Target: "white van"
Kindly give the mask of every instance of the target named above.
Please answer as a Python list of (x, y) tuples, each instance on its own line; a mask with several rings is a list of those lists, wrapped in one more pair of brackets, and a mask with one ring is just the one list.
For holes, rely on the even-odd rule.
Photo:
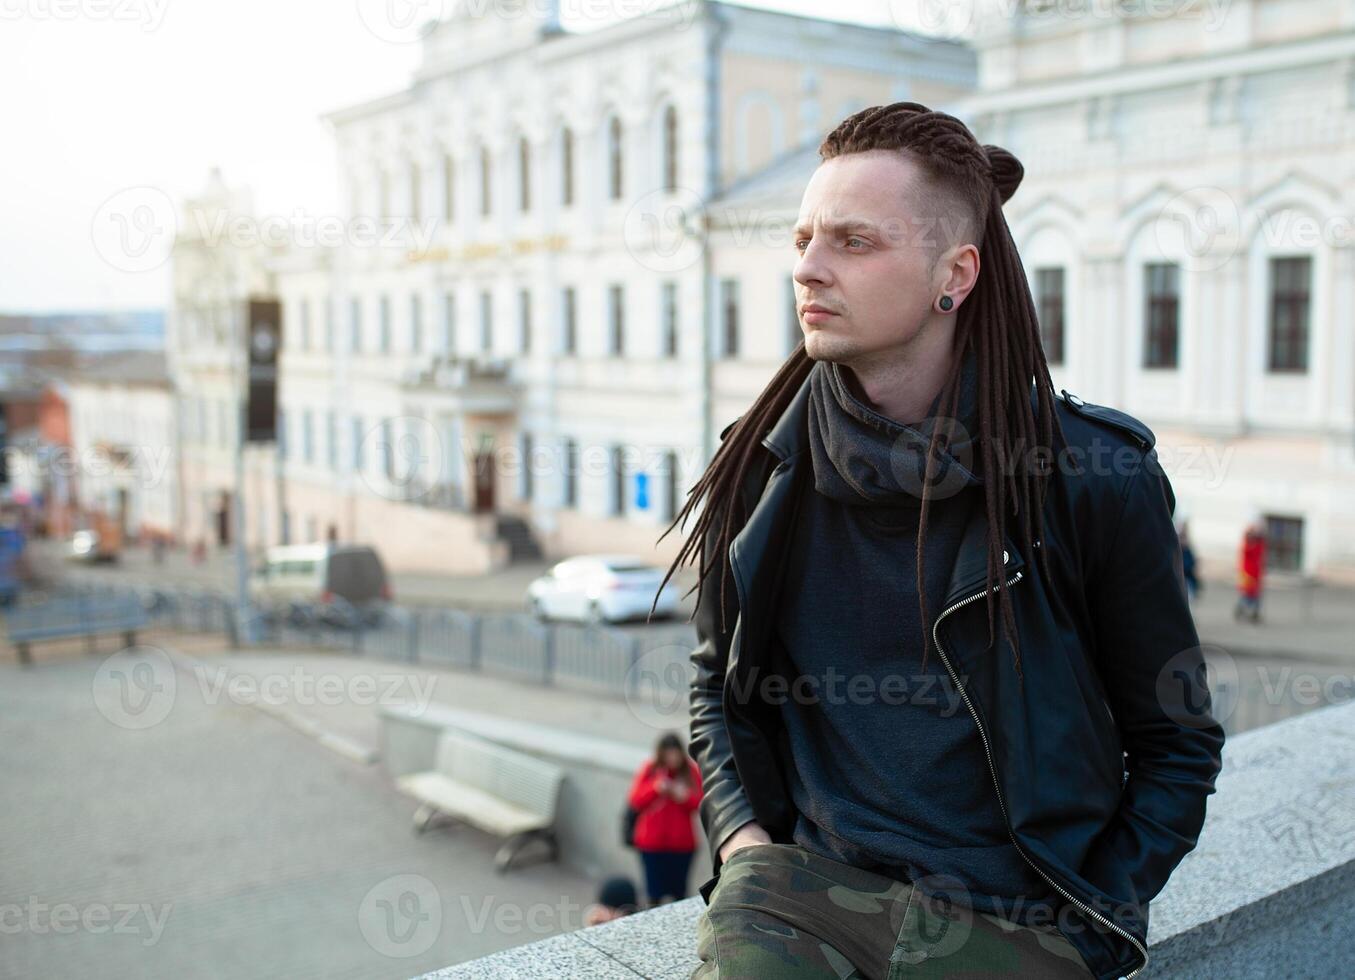
[(388, 578), (379, 556), (371, 546), (328, 543), (278, 546), (267, 549), (265, 561), (255, 569), (250, 581), (250, 597), (262, 610), (303, 620), (314, 618), (322, 622), (347, 626), (362, 622), (370, 625), (380, 621), (392, 599)]

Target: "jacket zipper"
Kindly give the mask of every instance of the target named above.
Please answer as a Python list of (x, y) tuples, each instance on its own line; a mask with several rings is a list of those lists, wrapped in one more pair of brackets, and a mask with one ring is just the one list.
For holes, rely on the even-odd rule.
[[(986, 589), (953, 604), (944, 610), (933, 625), (933, 641), (956, 688), (960, 693), (975, 723), (983, 744), (991, 776), (1011, 841), (1023, 859), (1066, 899), (1107, 927), (1125, 937), (1143, 957), (1143, 962), (1122, 980), (1130, 980), (1146, 967), (1148, 960), (1148, 951), (1133, 935), (1078, 899), (1050, 877), (1025, 851), (1018, 842), (1012, 829), (993, 761), (990, 743), (968, 694), (955, 673), (939, 639), (939, 627), (946, 616), (969, 603), (985, 597), (994, 590)], [(1018, 571), (1004, 583), (1006, 587), (1021, 581), (1022, 572)]]

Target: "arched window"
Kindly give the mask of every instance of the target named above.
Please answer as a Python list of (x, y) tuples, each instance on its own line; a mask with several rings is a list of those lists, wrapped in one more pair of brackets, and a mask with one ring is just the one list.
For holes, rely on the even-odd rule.
[(421, 221), (421, 198), (422, 194), (421, 183), (421, 170), (419, 164), (415, 161), (411, 161), (408, 168), (409, 184), (410, 219), (417, 224)]
[(446, 221), (451, 222), (454, 218), (455, 185), (454, 176), (454, 163), (452, 155), (448, 153), (443, 156), (443, 189), (444, 217)]
[(609, 120), (607, 137), (608, 143), (608, 155), (609, 195), (612, 200), (620, 200), (622, 196), (623, 185), (622, 126), (619, 117), (613, 115)]
[(491, 214), (491, 164), (490, 153), (487, 147), (482, 147), (480, 151), (481, 215), (487, 215)]
[(574, 142), (572, 132), (569, 127), (564, 127), (561, 132), (561, 204), (567, 207), (573, 203), (574, 174), (573, 159)]
[(519, 137), (519, 186), (520, 208), (523, 212), (530, 210), (530, 179), (531, 169), (530, 146), (526, 137)]
[(665, 190), (672, 191), (677, 189), (678, 159), (678, 121), (675, 107), (670, 104), (665, 108), (663, 116), (663, 186)]

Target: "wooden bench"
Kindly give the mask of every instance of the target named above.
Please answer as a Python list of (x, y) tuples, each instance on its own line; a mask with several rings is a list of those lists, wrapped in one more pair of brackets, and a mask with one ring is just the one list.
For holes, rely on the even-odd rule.
[(416, 833), (425, 832), (439, 816), (447, 816), (505, 838), (493, 861), (498, 872), (506, 871), (520, 850), (535, 839), (547, 843), (552, 861), (558, 857), (558, 846), (553, 828), (564, 773), (561, 768), (509, 748), (454, 729), (447, 729), (439, 737), (434, 770), (405, 775), (397, 779), (398, 788), (421, 802), (413, 818)]
[(31, 663), (29, 644), (46, 640), (84, 636), (87, 640), (87, 651), (94, 652), (94, 637), (98, 635), (120, 633), (128, 647), (136, 644), (136, 631), (146, 626), (148, 615), (137, 597), (83, 597), (55, 599), (39, 605), (12, 609), (6, 615), (8, 639), (15, 646), (20, 664)]

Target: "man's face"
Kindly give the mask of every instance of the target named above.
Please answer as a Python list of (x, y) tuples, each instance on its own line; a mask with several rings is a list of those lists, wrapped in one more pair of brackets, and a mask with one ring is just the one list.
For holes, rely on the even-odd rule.
[[(943, 249), (946, 230), (928, 219), (928, 212), (918, 206), (920, 175), (915, 165), (898, 152), (873, 151), (841, 155), (822, 162), (806, 187), (792, 240), (798, 257), (793, 274), (799, 316), (808, 357), (847, 364), (870, 361), (877, 355), (905, 350), (920, 333), (946, 280), (935, 260)], [(805, 309), (808, 304), (820, 305), (837, 315), (819, 316)]]

